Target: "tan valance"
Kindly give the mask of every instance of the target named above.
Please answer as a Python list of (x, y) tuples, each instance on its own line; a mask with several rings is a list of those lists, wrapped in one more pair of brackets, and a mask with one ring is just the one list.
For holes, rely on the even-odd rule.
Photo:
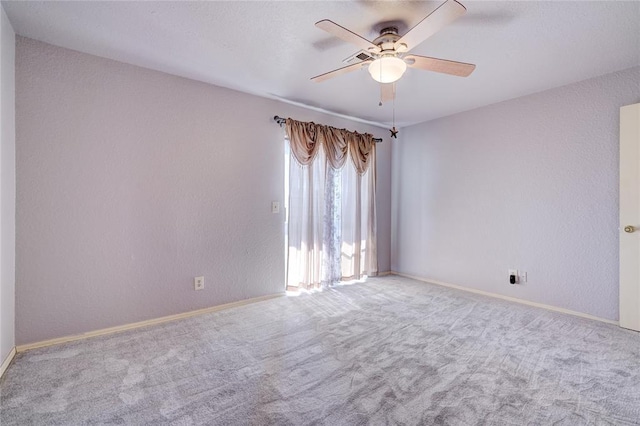
[(287, 117), (286, 122), (286, 130), (290, 143), (292, 153), (298, 162), (304, 166), (309, 165), (315, 157), (320, 146), (324, 147), (328, 162), (335, 170), (343, 167), (349, 155), (357, 172), (361, 175), (367, 171), (371, 159), (376, 157), (371, 153), (375, 151), (375, 142), (371, 134), (353, 132), (346, 130), (318, 124), (311, 122), (300, 122)]

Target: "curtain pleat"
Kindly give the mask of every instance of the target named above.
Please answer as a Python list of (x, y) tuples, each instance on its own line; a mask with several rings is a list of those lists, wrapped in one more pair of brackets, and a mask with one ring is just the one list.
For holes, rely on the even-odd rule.
[(291, 119), (286, 119), (286, 130), (290, 143), (292, 153), (298, 163), (304, 166), (310, 164), (316, 156), (320, 146), (317, 140), (317, 125), (314, 123), (299, 122)]
[(289, 216), (287, 262), (287, 287), (292, 288), (318, 288), (331, 285), (341, 280), (360, 279), (364, 275), (371, 276), (377, 274), (375, 191), (375, 143), (370, 134), (362, 134), (326, 126), (286, 119), (286, 129), (292, 159), (289, 170)]
[(345, 131), (327, 126), (318, 126), (317, 130), (320, 138), (320, 143), (322, 143), (327, 154), (327, 160), (333, 169), (341, 169), (344, 165), (348, 156), (349, 149), (345, 134)]

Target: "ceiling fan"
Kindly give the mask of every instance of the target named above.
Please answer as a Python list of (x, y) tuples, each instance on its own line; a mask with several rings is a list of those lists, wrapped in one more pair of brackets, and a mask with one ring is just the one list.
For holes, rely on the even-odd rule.
[(395, 87), (392, 83), (400, 79), (408, 67), (465, 77), (471, 74), (475, 68), (474, 64), (465, 63), (416, 55), (407, 55), (406, 53), (440, 30), (445, 26), (466, 12), (466, 8), (455, 0), (447, 0), (439, 6), (405, 34), (400, 36), (396, 27), (390, 26), (382, 29), (379, 36), (374, 41), (370, 41), (351, 31), (329, 20), (321, 20), (314, 25), (319, 28), (343, 40), (351, 43), (363, 49), (344, 61), (355, 60), (360, 61), (355, 63), (311, 78), (312, 81), (319, 82), (360, 69), (367, 66), (372, 78), (381, 83), (381, 100), (389, 100), (395, 98)]

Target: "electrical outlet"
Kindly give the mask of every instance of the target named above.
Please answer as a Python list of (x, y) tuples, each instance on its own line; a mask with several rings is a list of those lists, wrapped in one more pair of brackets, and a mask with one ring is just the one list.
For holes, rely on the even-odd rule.
[(194, 290), (203, 290), (204, 288), (204, 276), (199, 276), (201, 277), (195, 277), (194, 280)]
[(525, 271), (520, 271), (519, 274), (520, 280), (522, 283), (526, 283), (527, 281), (527, 272)]
[(514, 284), (518, 284), (519, 282), (519, 277), (518, 270), (513, 269), (509, 269), (508, 271), (508, 275), (509, 279), (513, 274), (515, 277), (515, 283), (511, 283)]

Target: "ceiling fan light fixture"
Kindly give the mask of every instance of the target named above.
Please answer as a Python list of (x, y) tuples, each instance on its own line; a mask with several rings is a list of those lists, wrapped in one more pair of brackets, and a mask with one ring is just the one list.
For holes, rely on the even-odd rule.
[(373, 79), (381, 83), (392, 83), (400, 79), (406, 70), (407, 66), (403, 60), (394, 56), (386, 56), (374, 60), (369, 66), (368, 69)]

